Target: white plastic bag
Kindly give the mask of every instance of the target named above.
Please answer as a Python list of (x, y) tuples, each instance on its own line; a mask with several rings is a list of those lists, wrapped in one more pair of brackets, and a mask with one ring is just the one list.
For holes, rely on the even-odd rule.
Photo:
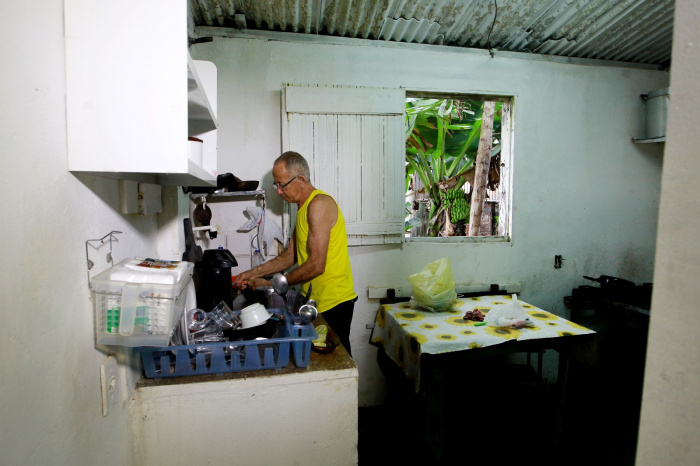
[(249, 231), (257, 226), (259, 228), (258, 232), (258, 248), (263, 255), (263, 259), (267, 259), (264, 251), (266, 245), (268, 251), (272, 250), (276, 238), (281, 244), (283, 241), (283, 234), (281, 229), (276, 223), (267, 220), (266, 212), (261, 207), (253, 206), (249, 206), (244, 213), (248, 219), (246, 223), (238, 227), (237, 231)]
[(443, 258), (428, 264), (418, 273), (407, 278), (413, 289), (413, 301), (422, 307), (434, 312), (444, 311), (450, 308), (457, 298), (452, 270), (450, 265), (449, 258)]
[(485, 319), (488, 325), (494, 327), (517, 328), (525, 327), (534, 324), (531, 318), (526, 312), (517, 299), (517, 295), (513, 293), (511, 301), (505, 304), (501, 304), (494, 307), (488, 312)]

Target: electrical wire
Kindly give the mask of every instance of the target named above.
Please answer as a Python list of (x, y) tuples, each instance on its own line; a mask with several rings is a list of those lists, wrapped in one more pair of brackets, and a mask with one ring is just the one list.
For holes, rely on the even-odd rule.
[(489, 50), (491, 49), (490, 44), (490, 36), (494, 27), (497, 17), (498, 13), (498, 9), (497, 0), (494, 0), (494, 4), (495, 8), (494, 18), (490, 29), (487, 38), (487, 49)]

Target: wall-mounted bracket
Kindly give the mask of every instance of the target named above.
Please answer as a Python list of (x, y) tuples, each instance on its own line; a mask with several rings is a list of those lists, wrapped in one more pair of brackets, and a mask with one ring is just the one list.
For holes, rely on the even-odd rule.
[(99, 239), (94, 239), (86, 240), (85, 244), (85, 248), (87, 265), (87, 269), (88, 287), (90, 287), (90, 270), (95, 266), (94, 262), (90, 258), (89, 250), (91, 246), (95, 249), (98, 248), (94, 246), (90, 243), (96, 243), (105, 244), (108, 240), (109, 244), (109, 251), (106, 256), (106, 260), (110, 265), (114, 265), (112, 254), (112, 241), (118, 241), (115, 235), (123, 233), (120, 231), (114, 230)]

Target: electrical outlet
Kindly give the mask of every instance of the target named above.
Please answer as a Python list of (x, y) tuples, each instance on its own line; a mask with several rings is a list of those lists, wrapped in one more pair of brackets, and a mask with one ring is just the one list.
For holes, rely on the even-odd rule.
[(118, 374), (118, 366), (116, 357), (113, 355), (109, 355), (100, 365), (100, 369), (102, 393), (102, 410), (103, 416), (107, 416), (121, 396), (120, 386)]

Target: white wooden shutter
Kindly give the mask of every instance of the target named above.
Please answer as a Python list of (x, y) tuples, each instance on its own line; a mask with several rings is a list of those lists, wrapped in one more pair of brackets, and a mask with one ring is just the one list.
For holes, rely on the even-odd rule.
[[(349, 245), (381, 244), (402, 242), (404, 237), (405, 130), (404, 125), (405, 93), (402, 89), (284, 85), (282, 96), (282, 108), (283, 151), (293, 150), (301, 154), (309, 161), (312, 185), (334, 196), (341, 208), (346, 222)], [(289, 218), (291, 224), (296, 212), (293, 208)]]

